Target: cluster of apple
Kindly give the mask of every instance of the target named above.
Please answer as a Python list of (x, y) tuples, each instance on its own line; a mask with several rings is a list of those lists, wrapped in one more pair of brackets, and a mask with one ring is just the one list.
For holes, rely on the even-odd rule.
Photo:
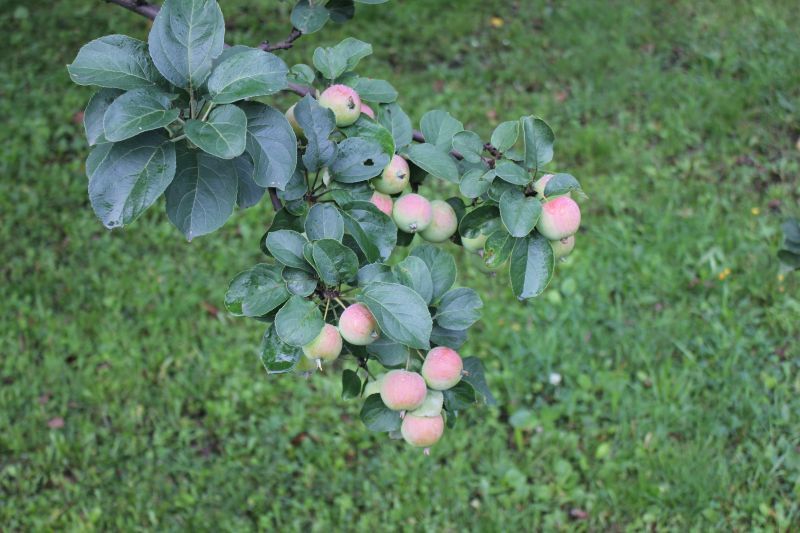
[[(430, 201), (423, 196), (415, 193), (407, 193), (394, 200), (393, 196), (401, 195), (408, 187), (410, 182), (410, 170), (407, 160), (395, 153), (381, 174), (370, 181), (375, 191), (369, 200), (381, 211), (392, 218), (401, 232), (419, 234), (424, 240), (434, 243), (444, 242), (454, 235), (458, 226), (458, 220), (455, 211), (447, 202), (440, 200)], [(318, 102), (321, 106), (331, 110), (334, 114), (337, 126), (344, 127), (352, 125), (363, 114), (375, 120), (375, 111), (362, 101), (355, 90), (345, 85), (337, 84), (329, 87), (319, 95)], [(302, 130), (294, 117), (294, 105), (286, 111), (286, 116), (296, 133), (302, 134)]]
[[(400, 412), (402, 417), (401, 434), (405, 441), (413, 446), (427, 448), (438, 442), (444, 432), (444, 419), (442, 415), (444, 397), (442, 392), (457, 385), (462, 378), (463, 363), (459, 354), (451, 348), (440, 346), (432, 349), (428, 352), (422, 365), (421, 373), (398, 369), (379, 374), (364, 387), (363, 397), (367, 398), (373, 394), (380, 394), (382, 401), (389, 409)], [(326, 323), (317, 338), (302, 348), (304, 355), (297, 367), (299, 371), (310, 371), (326, 362), (331, 362), (337, 359), (341, 353), (344, 340), (355, 346), (367, 346), (380, 337), (380, 332), (375, 318), (366, 306), (360, 303), (354, 303), (346, 308), (339, 318), (338, 327)]]

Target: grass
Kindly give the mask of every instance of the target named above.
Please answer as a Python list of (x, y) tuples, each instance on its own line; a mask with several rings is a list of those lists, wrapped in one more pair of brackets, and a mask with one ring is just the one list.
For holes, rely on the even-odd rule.
[[(513, 300), (504, 274), (491, 279), (464, 255), (460, 282), (485, 294), (485, 317), (463, 352), (484, 358), (500, 406), (473, 410), (428, 458), (362, 428), (356, 403), (339, 400), (340, 384), (334, 377), (267, 377), (253, 354), (261, 332), (259, 325), (218, 312), (229, 278), (260, 259), (256, 242), (270, 216), (267, 205), (237, 215), (218, 234), (186, 243), (157, 208), (123, 231), (106, 232), (90, 211), (82, 165), (87, 150), (75, 118), (91, 91), (71, 85), (64, 68), (84, 42), (110, 32), (146, 36), (146, 22), (104, 3), (67, 0), (45, 6), (14, 1), (0, 15), (3, 55), (0, 59), (0, 196), (2, 261), (0, 349), (0, 524), (12, 530), (426, 530), (792, 530), (800, 523), (800, 367), (798, 278), (777, 276), (779, 222), (798, 211), (800, 111), (800, 18), (792, 2), (568, 2), (408, 1), (360, 7), (356, 21), (305, 37), (285, 56), (288, 62), (309, 61), (312, 48), (353, 34), (376, 47), (360, 72), (390, 79), (401, 92), (401, 103), (416, 120), (429, 108), (445, 108), (484, 136), (500, 121), (531, 113), (546, 117), (558, 134), (554, 167), (578, 175), (589, 195), (577, 249), (543, 297), (523, 305)], [(252, 44), (287, 33), (287, 3), (225, 0), (229, 40)]]

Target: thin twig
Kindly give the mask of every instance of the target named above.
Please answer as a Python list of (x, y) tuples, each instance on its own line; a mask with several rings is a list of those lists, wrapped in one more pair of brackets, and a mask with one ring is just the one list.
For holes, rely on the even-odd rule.
[(282, 41), (274, 44), (270, 44), (269, 41), (264, 41), (258, 48), (264, 51), (270, 52), (278, 50), (286, 50), (292, 48), (294, 42), (303, 35), (301, 31), (293, 27), (288, 37)]
[(282, 209), (283, 207), (281, 202), (277, 195), (277, 190), (272, 187), (268, 188), (271, 201), (273, 207), (276, 212)]
[(160, 9), (160, 7), (141, 0), (106, 0), (107, 2), (115, 4), (152, 20), (154, 20)]

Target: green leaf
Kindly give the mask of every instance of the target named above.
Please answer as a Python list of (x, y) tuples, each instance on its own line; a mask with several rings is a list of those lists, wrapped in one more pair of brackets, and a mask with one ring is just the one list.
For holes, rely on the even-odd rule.
[(395, 142), (396, 149), (401, 149), (411, 144), (413, 137), (412, 125), (408, 116), (397, 103), (380, 106), (377, 116), (378, 122), (386, 128), (391, 134)]
[(188, 139), (202, 150), (221, 159), (231, 159), (240, 155), (244, 152), (246, 145), (247, 119), (244, 111), (234, 105), (224, 105), (214, 109), (210, 114), (207, 121), (193, 120), (187, 120), (184, 130)]
[(474, 404), (476, 400), (475, 395), (475, 391), (472, 385), (463, 379), (450, 389), (443, 391), (445, 409), (450, 413), (460, 411), (468, 408)]
[(163, 128), (175, 121), (180, 113), (180, 109), (170, 109), (173, 96), (154, 88), (142, 88), (127, 92), (115, 99), (108, 108), (103, 118), (103, 129), (107, 140), (111, 142), (118, 142), (131, 138), (144, 132)]
[(532, 179), (529, 173), (524, 168), (509, 160), (503, 160), (497, 162), (495, 169), (498, 178), (515, 185), (527, 185)]
[(389, 163), (390, 157), (384, 153), (380, 144), (373, 140), (355, 137), (346, 139), (338, 144), (338, 152), (329, 169), (335, 180), (344, 183), (355, 183), (368, 180), (380, 174)]
[(298, 83), (307, 85), (311, 85), (315, 82), (316, 75), (313, 69), (309, 66), (305, 64), (296, 64), (289, 69), (288, 77), (288, 81), (292, 81)]
[(542, 294), (552, 277), (555, 263), (552, 247), (547, 239), (537, 233), (529, 237), (517, 240), (511, 257), (510, 274), (513, 293), (520, 299), (532, 298)]
[(87, 160), (86, 169), (89, 180), (89, 195), (92, 206), (97, 216), (107, 228), (120, 227), (131, 223), (160, 197), (175, 176), (176, 164), (175, 146), (159, 132), (149, 132), (119, 143), (107, 143), (96, 146), (91, 152)]
[(407, 157), (415, 164), (433, 176), (443, 179), (452, 183), (459, 183), (459, 177), (458, 167), (448, 153), (432, 144), (426, 143), (421, 144), (412, 144), (406, 148)]
[(487, 192), (487, 196), (492, 200), (499, 203), (502, 196), (506, 191), (511, 190), (518, 189), (518, 186), (501, 179), (495, 179)]
[(359, 298), (370, 310), (378, 323), (381, 332), (390, 338), (411, 348), (428, 349), (430, 335), (432, 327), (432, 320), (425, 302), (415, 291), (403, 285), (392, 283), (374, 282), (364, 287)]
[(355, 11), (353, 0), (329, 0), (325, 7), (329, 12), (331, 21), (338, 23), (343, 23), (353, 18)]
[(490, 234), (484, 246), (484, 252), (483, 259), (486, 266), (491, 269), (498, 268), (508, 260), (514, 248), (516, 239), (509, 234), (505, 229), (501, 229)]
[(270, 95), (287, 88), (287, 80), (288, 68), (284, 61), (275, 55), (258, 49), (251, 48), (232, 55), (216, 65), (207, 82), (207, 86), (211, 101), (217, 104), (229, 104), (247, 98)]
[(368, 263), (359, 269), (357, 276), (357, 283), (359, 287), (363, 287), (365, 285), (374, 281), (380, 281), (394, 283), (398, 282), (390, 266), (382, 263)]
[(350, 369), (345, 369), (342, 374), (342, 398), (343, 400), (359, 397), (361, 392), (361, 380), (356, 372)]
[(497, 401), (491, 392), (486, 381), (484, 365), (479, 358), (472, 356), (463, 358), (463, 380), (470, 384), (478, 394), (482, 395), (488, 405), (496, 405)]
[(372, 343), (366, 346), (367, 353), (375, 357), (384, 367), (391, 368), (397, 368), (405, 365), (410, 355), (409, 348), (386, 337), (380, 337)]
[(430, 270), (426, 264), (421, 258), (414, 256), (410, 256), (391, 268), (397, 280), (402, 284), (412, 289), (420, 295), (427, 304), (431, 304), (433, 293), (433, 283)]
[(502, 222), (512, 237), (525, 237), (533, 230), (540, 217), (542, 210), (542, 205), (538, 198), (532, 197), (527, 197), (520, 189), (512, 189), (504, 193), (500, 201), (499, 208)]
[(372, 47), (368, 44), (353, 38), (347, 38), (333, 47), (323, 48), (321, 47), (316, 49), (313, 55), (313, 62), (315, 67), (326, 79), (333, 80), (337, 78), (346, 72), (353, 70), (360, 60), (372, 53)]
[(496, 206), (484, 204), (467, 213), (462, 219), (459, 225), (459, 234), (464, 237), (471, 238), (477, 237), (480, 234), (490, 234), (490, 229), (495, 229), (499, 220), (499, 211)]
[(372, 262), (388, 259), (397, 244), (397, 229), (393, 220), (371, 203), (366, 201), (356, 201), (349, 204), (344, 211), (345, 231), (354, 238), (368, 260)]
[(248, 154), (244, 154), (232, 160), (232, 171), (235, 175), (237, 180), (237, 204), (241, 209), (245, 209), (257, 204), (264, 194), (266, 189), (256, 184), (253, 179), (254, 167), (252, 160)]
[(384, 405), (379, 394), (373, 394), (366, 399), (360, 413), (361, 420), (368, 430), (376, 432), (388, 432), (400, 430), (401, 425), (400, 411), (393, 411)]
[(335, 117), (332, 111), (319, 105), (316, 99), (307, 95), (295, 105), (294, 112), (295, 118), (305, 134), (307, 141), (306, 149), (302, 158), (304, 165), (309, 172), (315, 172), (331, 163), (337, 155), (337, 146), (335, 142), (330, 140), (330, 136), (336, 128)]
[(305, 221), (304, 225), (306, 234), (309, 240), (332, 239), (340, 242), (344, 234), (344, 222), (341, 214), (336, 207), (328, 203), (317, 203), (311, 207)]
[(101, 143), (107, 142), (104, 129), (103, 120), (106, 112), (109, 107), (116, 98), (123, 94), (123, 91), (116, 89), (108, 89), (104, 88), (96, 92), (91, 98), (85, 110), (83, 120), (84, 127), (88, 143), (91, 146)]
[(215, 0), (165, 0), (153, 23), (148, 40), (150, 54), (156, 67), (166, 79), (174, 85), (186, 89), (201, 87), (210, 74), (213, 60), (223, 51), (225, 30), (222, 12)]
[(478, 163), (482, 161), (483, 143), (479, 135), (471, 131), (460, 131), (453, 136), (452, 141), (452, 148), (461, 153), (465, 161), (474, 163)]
[(278, 374), (288, 372), (292, 370), (303, 355), (301, 348), (288, 345), (280, 339), (273, 324), (265, 333), (260, 346), (259, 356), (268, 374)]
[(790, 271), (800, 269), (800, 254), (793, 252), (789, 250), (783, 249), (778, 251), (778, 254), (777, 254), (782, 266), (786, 271)]
[(237, 199), (238, 181), (231, 161), (222, 160), (199, 151), (184, 148), (178, 152), (176, 176), (166, 191), (166, 211), (170, 220), (186, 237), (190, 241), (195, 237), (210, 233), (222, 226), (232, 213)]
[(441, 151), (447, 152), (452, 148), (453, 138), (456, 134), (464, 130), (463, 124), (448, 113), (441, 110), (432, 110), (423, 115), (420, 123), (420, 127), (427, 143), (434, 145)]
[(420, 258), (426, 265), (431, 275), (432, 287), (431, 302), (435, 302), (451, 288), (455, 281), (457, 271), (455, 261), (452, 255), (440, 248), (431, 244), (424, 244), (413, 249), (409, 255)]
[(357, 92), (362, 101), (377, 103), (390, 103), (395, 102), (398, 96), (397, 90), (387, 81), (378, 79), (360, 77), (348, 84)]
[(474, 290), (467, 288), (457, 288), (449, 291), (441, 297), (441, 301), (438, 307), (434, 318), (441, 327), (452, 330), (464, 330), (470, 327), (481, 318), (481, 309), (483, 304), (479, 296)]
[(290, 267), (284, 267), (281, 274), (289, 293), (305, 297), (309, 296), (313, 293), (317, 286), (317, 279), (307, 271)]
[(238, 274), (231, 282), (226, 294), (224, 303), (226, 308), (232, 315), (239, 316), (258, 317), (266, 314), (273, 310), (286, 301), (290, 295), (281, 276), (280, 268), (273, 265), (259, 264), (252, 268)]
[(312, 252), (313, 264), (323, 283), (333, 287), (356, 278), (359, 264), (356, 254), (345, 245), (333, 239), (324, 239), (312, 242)]
[(581, 185), (576, 178), (569, 174), (562, 173), (558, 173), (548, 180), (544, 192), (544, 197), (550, 197), (563, 195), (575, 191), (582, 191)]
[(276, 332), (282, 341), (290, 346), (301, 347), (313, 341), (320, 333), (324, 325), (322, 315), (316, 303), (294, 294), (278, 312), (274, 323)]
[(519, 135), (519, 121), (507, 121), (498, 125), (493, 132), (491, 137), (490, 142), (494, 148), (501, 152), (505, 152), (515, 144)]
[(130, 90), (156, 86), (162, 79), (148, 55), (147, 46), (144, 42), (124, 35), (110, 35), (92, 41), (82, 47), (75, 59), (67, 68), (72, 81), (80, 85), (93, 85), (115, 89)]
[(311, 34), (321, 29), (330, 18), (329, 12), (323, 4), (316, 2), (312, 5), (308, 0), (299, 0), (292, 10), (290, 18), (291, 24), (304, 34)]
[(459, 185), (460, 192), (465, 196), (469, 198), (478, 198), (488, 191), (496, 175), (495, 169), (486, 170), (481, 168), (474, 168), (467, 171), (461, 178)]
[(291, 178), (297, 165), (297, 140), (294, 132), (284, 114), (271, 107), (255, 103), (248, 103), (241, 106), (245, 112), (247, 121), (247, 130), (246, 149), (252, 158), (255, 166), (254, 182), (263, 187), (274, 187), (280, 190), (284, 189)]
[(440, 346), (446, 346), (456, 350), (463, 346), (467, 339), (467, 330), (450, 330), (442, 327), (435, 322), (434, 323), (430, 339), (433, 344)]
[(555, 139), (554, 133), (547, 123), (540, 119), (532, 116), (520, 118), (524, 147), (524, 163), (526, 168), (537, 171), (552, 160), (553, 156), (553, 147)]
[(359, 137), (377, 142), (382, 148), (384, 153), (391, 158), (395, 152), (395, 141), (390, 132), (383, 126), (362, 114), (354, 124), (341, 129), (347, 137)]
[(308, 271), (311, 271), (311, 267), (304, 257), (303, 250), (304, 246), (308, 241), (303, 235), (295, 231), (286, 229), (273, 230), (270, 227), (270, 231), (267, 235), (265, 245), (270, 254), (278, 261), (284, 265)]

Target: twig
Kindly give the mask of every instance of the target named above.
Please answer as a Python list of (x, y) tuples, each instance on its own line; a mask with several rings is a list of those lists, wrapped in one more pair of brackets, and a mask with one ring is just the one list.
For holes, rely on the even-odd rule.
[(288, 37), (282, 41), (271, 45), (268, 40), (261, 43), (258, 48), (264, 51), (270, 52), (278, 50), (286, 50), (292, 48), (294, 42), (303, 35), (301, 31), (293, 27)]
[(160, 10), (160, 6), (154, 5), (142, 0), (106, 0), (107, 2), (115, 4), (147, 18), (153, 21)]
[(271, 201), (273, 207), (276, 212), (282, 209), (283, 207), (281, 202), (277, 195), (277, 192), (275, 188), (270, 187), (268, 189)]

